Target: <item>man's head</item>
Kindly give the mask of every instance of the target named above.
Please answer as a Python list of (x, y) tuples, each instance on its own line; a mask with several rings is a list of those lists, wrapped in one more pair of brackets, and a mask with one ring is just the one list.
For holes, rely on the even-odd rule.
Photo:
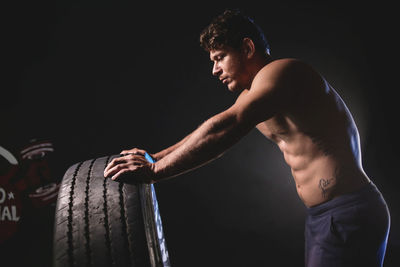
[(247, 37), (252, 40), (255, 45), (257, 52), (270, 54), (270, 48), (264, 34), (258, 25), (256, 25), (252, 19), (244, 15), (241, 11), (237, 10), (227, 9), (220, 15), (215, 18), (202, 32), (200, 36), (200, 45), (207, 51), (220, 49), (226, 46), (239, 50), (241, 49), (243, 39)]
[(248, 86), (253, 73), (251, 67), (256, 60), (269, 58), (270, 49), (265, 37), (258, 25), (256, 25), (252, 19), (244, 15), (238, 10), (226, 10), (224, 13), (215, 18), (202, 32), (200, 36), (200, 43), (203, 48), (210, 53), (210, 59), (214, 62), (213, 71), (213, 75), (218, 76), (221, 81), (228, 86), (229, 90), (234, 91), (239, 91)]

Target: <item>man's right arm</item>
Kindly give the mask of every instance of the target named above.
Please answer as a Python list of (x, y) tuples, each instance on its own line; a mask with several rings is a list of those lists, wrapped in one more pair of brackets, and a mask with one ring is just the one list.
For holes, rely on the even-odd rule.
[(161, 159), (167, 155), (172, 152), (186, 142), (192, 134), (192, 133), (190, 134), (177, 143), (160, 151), (156, 153), (152, 154), (152, 157), (157, 161)]
[[(161, 159), (175, 150), (185, 143), (189, 138), (192, 134), (192, 133), (190, 134), (181, 140), (177, 143), (162, 150), (156, 153), (152, 154), (149, 153), (154, 160), (157, 161), (161, 160)], [(132, 148), (134, 149), (124, 150), (119, 153), (122, 155), (131, 154), (135, 154), (144, 156), (147, 151), (142, 149), (136, 148)]]

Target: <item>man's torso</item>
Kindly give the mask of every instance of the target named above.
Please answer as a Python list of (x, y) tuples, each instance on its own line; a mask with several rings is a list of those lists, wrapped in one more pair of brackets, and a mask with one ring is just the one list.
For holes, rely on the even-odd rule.
[(271, 118), (257, 125), (257, 129), (269, 139), (276, 143), (282, 152), (286, 162), (290, 167), (295, 180), (298, 193), (305, 205), (311, 207), (327, 201), (337, 196), (356, 190), (369, 181), (362, 169), (358, 131), (351, 115), (343, 101), (332, 87), (314, 72), (313, 82), (291, 89), (295, 92), (285, 107)]

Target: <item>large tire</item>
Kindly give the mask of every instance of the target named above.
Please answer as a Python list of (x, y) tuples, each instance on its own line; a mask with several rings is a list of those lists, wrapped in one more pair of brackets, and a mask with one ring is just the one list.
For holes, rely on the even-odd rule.
[(53, 261), (55, 267), (68, 266), (90, 266), (101, 267), (111, 266), (122, 267), (126, 266), (145, 267), (165, 267), (170, 266), (168, 254), (165, 244), (160, 216), (158, 210), (158, 206), (153, 185), (141, 184), (137, 185), (117, 182), (104, 178), (103, 172), (108, 162), (116, 156), (109, 156), (77, 163), (69, 168), (66, 172), (60, 187), (56, 208), (55, 219), (54, 246)]

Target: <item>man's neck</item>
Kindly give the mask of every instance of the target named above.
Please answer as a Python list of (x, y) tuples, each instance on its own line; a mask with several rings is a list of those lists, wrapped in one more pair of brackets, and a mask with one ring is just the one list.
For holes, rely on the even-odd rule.
[(273, 58), (269, 55), (261, 55), (263, 56), (258, 56), (254, 58), (253, 57), (253, 62), (251, 62), (249, 70), (250, 78), (251, 76), (250, 83), (245, 88), (249, 90), (251, 85), (254, 78), (260, 70), (268, 64), (273, 61)]

